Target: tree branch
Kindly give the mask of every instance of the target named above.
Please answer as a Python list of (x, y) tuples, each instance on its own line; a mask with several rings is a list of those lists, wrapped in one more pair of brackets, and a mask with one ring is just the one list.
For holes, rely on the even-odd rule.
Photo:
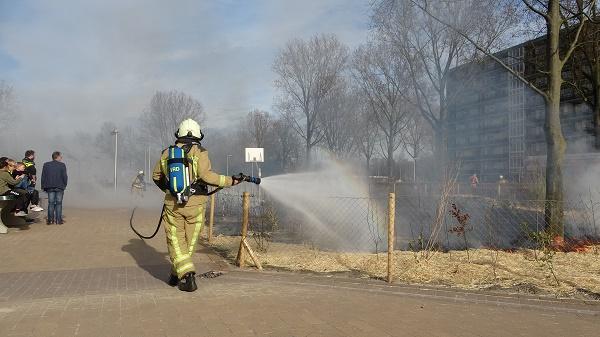
[(425, 8), (413, 0), (410, 0), (413, 4), (422, 10), (422, 11), (435, 20), (453, 30), (473, 45), (477, 49), (496, 62), (502, 67), (537, 93), (547, 100), (549, 99), (548, 94), (542, 90), (536, 87), (533, 83), (526, 79), (521, 75), (510, 67), (497, 57), (491, 53), (484, 49), (477, 43), (467, 35), (443, 20), (438, 18), (432, 14)]
[(541, 16), (545, 19), (548, 20), (549, 18), (549, 16), (545, 13), (542, 12), (536, 8), (530, 3), (526, 0), (522, 0), (523, 3), (532, 11), (537, 14)]
[(569, 47), (569, 48), (565, 54), (563, 59), (561, 61), (562, 67), (566, 63), (571, 56), (576, 47), (577, 47), (580, 35), (587, 20), (585, 16), (581, 19), (574, 38)]

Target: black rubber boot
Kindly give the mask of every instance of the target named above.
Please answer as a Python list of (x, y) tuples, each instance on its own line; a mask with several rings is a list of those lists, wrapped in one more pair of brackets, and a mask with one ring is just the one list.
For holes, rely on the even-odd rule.
[(171, 273), (168, 281), (168, 285), (172, 286), (173, 287), (178, 285), (179, 281), (178, 277), (175, 275)]
[(190, 272), (185, 274), (179, 282), (179, 288), (181, 291), (192, 292), (198, 289), (195, 281), (195, 274), (194, 272)]

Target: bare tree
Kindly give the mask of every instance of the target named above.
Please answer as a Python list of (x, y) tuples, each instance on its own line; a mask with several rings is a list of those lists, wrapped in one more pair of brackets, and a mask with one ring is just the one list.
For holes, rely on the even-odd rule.
[(281, 117), (275, 120), (272, 127), (274, 146), (273, 145), (275, 160), (280, 163), (280, 170), (283, 172), (287, 172), (293, 169), (299, 161), (300, 156), (301, 142), (293, 128), (288, 118)]
[(113, 122), (104, 122), (95, 137), (95, 145), (99, 152), (104, 154), (109, 157), (114, 154), (114, 137), (112, 133), (116, 128), (117, 130), (117, 125)]
[(249, 112), (244, 123), (245, 129), (247, 129), (253, 145), (259, 147), (264, 148), (271, 131), (273, 124), (273, 119), (268, 112), (256, 109), (250, 112)]
[(322, 128), (325, 148), (338, 158), (343, 158), (349, 155), (355, 147), (354, 138), (353, 136), (357, 130), (355, 121), (356, 115), (356, 99), (349, 90), (347, 84), (343, 84), (338, 86), (326, 100), (323, 106), (323, 111), (319, 116), (319, 120)]
[(310, 164), (311, 149), (323, 139), (323, 134), (318, 121), (324, 102), (339, 82), (342, 76), (342, 72), (346, 64), (348, 55), (347, 48), (333, 35), (317, 35), (308, 40), (296, 39), (290, 41), (279, 53), (274, 61), (273, 68), (278, 77), (275, 82), (275, 87), (280, 90), (279, 107), (290, 120), (292, 126), (305, 142), (307, 163)]
[(147, 110), (142, 116), (142, 123), (148, 134), (153, 135), (152, 139), (161, 146), (165, 146), (173, 142), (173, 135), (181, 121), (188, 118), (192, 118), (200, 123), (204, 122), (204, 112), (202, 104), (194, 98), (182, 92), (174, 90), (166, 92), (162, 91), (157, 91), (152, 98), (149, 106)]
[[(561, 240), (564, 235), (563, 174), (562, 170), (566, 145), (561, 126), (560, 116), (561, 88), (564, 82), (563, 75), (563, 68), (573, 54), (585, 25), (593, 14), (592, 10), (597, 6), (596, 0), (570, 0), (566, 1), (554, 0), (540, 1), (522, 0), (523, 6), (545, 22), (546, 48), (545, 66), (541, 71), (546, 76), (547, 87), (537, 86), (520, 73), (510, 67), (471, 37), (468, 31), (464, 31), (445, 18), (441, 18), (431, 11), (426, 2), (421, 4), (414, 0), (409, 0), (434, 20), (450, 28), (479, 50), (495, 61), (516, 78), (521, 81), (542, 97), (545, 103), (545, 123), (544, 127), (547, 147), (546, 164), (546, 192), (545, 221), (550, 234), (557, 240)], [(573, 34), (564, 34), (560, 31), (564, 28)]]
[(0, 81), (0, 128), (4, 128), (7, 124), (12, 113), (14, 113), (15, 105), (15, 97), (14, 88), (3, 81)]
[(370, 171), (371, 161), (375, 153), (375, 146), (380, 142), (380, 130), (374, 118), (371, 107), (368, 102), (368, 99), (365, 97), (360, 88), (357, 88), (353, 93), (355, 108), (355, 116), (352, 120), (355, 125), (352, 129), (354, 130), (354, 143), (359, 154), (365, 158), (367, 174)]
[[(581, 40), (577, 49), (573, 54), (571, 65), (573, 76), (572, 83), (566, 79), (566, 84), (572, 86), (575, 90), (587, 103), (592, 108), (593, 114), (592, 124), (593, 126), (592, 133), (595, 138), (595, 147), (600, 150), (600, 23), (599, 19), (593, 19), (586, 25), (581, 33)], [(597, 5), (590, 9), (590, 14), (592, 18), (598, 18), (599, 16)], [(570, 34), (578, 34), (575, 30)]]
[[(405, 58), (411, 78), (412, 86), (411, 100), (434, 131), (434, 148), (435, 156), (440, 162), (440, 167), (445, 167), (447, 139), (448, 105), (455, 97), (449, 96), (448, 84), (451, 71), (454, 66), (474, 60), (478, 57), (477, 50), (464, 39), (461, 35), (422, 12), (411, 1), (395, 0), (378, 0), (374, 4), (373, 22), (376, 28), (378, 38), (388, 42), (394, 47), (395, 51)], [(469, 33), (473, 40), (488, 49), (498, 43), (506, 30), (512, 27), (514, 21), (510, 6), (499, 6), (495, 0), (455, 0), (451, 1), (439, 1), (427, 8), (437, 17), (447, 18), (456, 28)], [(454, 88), (453, 93), (460, 94), (461, 90)]]
[(126, 125), (120, 129), (119, 136), (119, 149), (118, 153), (119, 157), (119, 162), (123, 164), (127, 164), (128, 168), (134, 171), (142, 170), (145, 166), (144, 159), (144, 155), (146, 148), (146, 143), (140, 140), (143, 132), (133, 125)]
[(416, 162), (417, 160), (425, 150), (430, 140), (431, 130), (429, 125), (427, 125), (421, 114), (413, 114), (409, 119), (405, 128), (401, 134), (402, 141), (402, 145), (405, 151), (413, 161), (413, 181), (416, 182)]
[(401, 144), (400, 133), (405, 125), (410, 114), (409, 105), (405, 98), (404, 92), (408, 90), (410, 83), (408, 79), (408, 70), (405, 61), (391, 50), (387, 44), (381, 43), (370, 43), (359, 47), (355, 52), (353, 59), (353, 73), (356, 81), (366, 97), (374, 119), (382, 133), (382, 153), (387, 162), (387, 174), (389, 178), (393, 178), (394, 154)]

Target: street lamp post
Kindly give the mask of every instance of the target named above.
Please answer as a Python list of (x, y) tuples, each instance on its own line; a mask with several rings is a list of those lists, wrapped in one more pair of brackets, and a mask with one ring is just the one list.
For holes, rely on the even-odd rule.
[(226, 175), (229, 176), (229, 158), (233, 156), (231, 155), (227, 155), (226, 160)]
[(151, 173), (153, 169), (151, 165), (151, 148), (149, 144), (148, 146), (148, 168), (147, 172), (145, 176), (147, 177), (147, 181), (149, 182), (151, 177), (152, 173)]
[(115, 128), (112, 132), (111, 134), (115, 136), (115, 141), (114, 160), (114, 189), (116, 192), (117, 188), (117, 173), (118, 153), (118, 130)]

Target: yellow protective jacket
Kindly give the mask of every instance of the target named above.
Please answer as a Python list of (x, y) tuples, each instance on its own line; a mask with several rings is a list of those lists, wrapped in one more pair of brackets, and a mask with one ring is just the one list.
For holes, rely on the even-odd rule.
[[(190, 183), (199, 182), (212, 186), (219, 187), (231, 187), (233, 182), (230, 176), (221, 175), (212, 171), (210, 162), (207, 150), (198, 145), (193, 145), (190, 149), (187, 155), (189, 162), (190, 160), (189, 169)], [(156, 164), (153, 170), (152, 177), (155, 182), (168, 179), (168, 168), (167, 164), (168, 156), (168, 149), (164, 149), (160, 159)], [(194, 206), (206, 203), (208, 196), (200, 195), (191, 195), (186, 205)], [(176, 204), (176, 199), (166, 188), (165, 193), (164, 205), (172, 206)], [(184, 144), (177, 142), (175, 146), (182, 147)]]
[(145, 191), (145, 183), (139, 174), (134, 179), (131, 185), (131, 190), (135, 189), (133, 188), (140, 189), (144, 189)]

